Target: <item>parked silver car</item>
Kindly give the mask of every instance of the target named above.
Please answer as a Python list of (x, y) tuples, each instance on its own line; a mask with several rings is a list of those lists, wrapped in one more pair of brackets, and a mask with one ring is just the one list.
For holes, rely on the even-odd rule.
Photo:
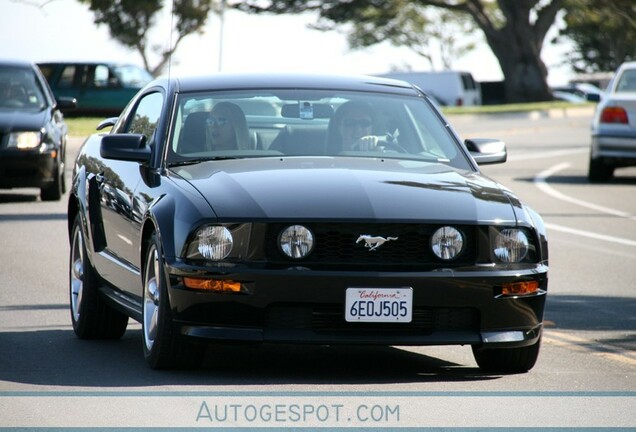
[(608, 87), (607, 92), (599, 103), (593, 119), (591, 135), (591, 146), (588, 177), (591, 182), (599, 182), (609, 180), (613, 176), (615, 168), (630, 166), (636, 166), (636, 62), (626, 62), (619, 67), (613, 80)]

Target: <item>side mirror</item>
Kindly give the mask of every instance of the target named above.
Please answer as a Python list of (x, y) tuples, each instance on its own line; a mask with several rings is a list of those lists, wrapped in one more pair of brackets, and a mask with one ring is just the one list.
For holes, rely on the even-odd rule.
[(142, 163), (149, 163), (151, 156), (151, 150), (146, 144), (147, 139), (145, 135), (141, 134), (108, 134), (101, 137), (100, 152), (101, 158), (125, 161), (130, 161)]
[(475, 139), (469, 139), (465, 140), (465, 144), (471, 155), (478, 165), (482, 165), (502, 163), (506, 162), (507, 158), (507, 152), (505, 143), (503, 141), (496, 139), (481, 139), (477, 138)]
[(70, 111), (74, 110), (77, 106), (77, 101), (75, 98), (71, 97), (58, 97), (60, 98), (56, 98), (56, 108), (63, 112)]
[(601, 98), (601, 95), (596, 93), (587, 93), (586, 96), (586, 100), (590, 102), (600, 102)]

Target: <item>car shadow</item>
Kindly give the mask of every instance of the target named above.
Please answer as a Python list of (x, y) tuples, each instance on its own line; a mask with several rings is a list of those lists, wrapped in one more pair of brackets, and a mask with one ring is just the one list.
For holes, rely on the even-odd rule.
[[(42, 386), (113, 388), (151, 387), (164, 385), (187, 386), (192, 391), (209, 386), (245, 386), (303, 384), (330, 385), (456, 382), (475, 382), (501, 379), (502, 375), (486, 373), (472, 364), (460, 364), (438, 357), (439, 349), (433, 350), (436, 354), (432, 356), (425, 347), (415, 351), (396, 347), (352, 346), (323, 346), (280, 344), (215, 344), (210, 346), (201, 368), (195, 370), (175, 371), (155, 371), (148, 368), (144, 360), (141, 347), (142, 337), (139, 324), (133, 322), (120, 340), (78, 340), (70, 328), (38, 326), (26, 327), (19, 323), (20, 331), (0, 331), (0, 381)], [(609, 336), (598, 342), (636, 351), (636, 316), (632, 313), (636, 308), (636, 298), (548, 294), (545, 315), (546, 330), (571, 331), (577, 332), (600, 331)], [(0, 310), (38, 311), (67, 309), (65, 304), (6, 306)], [(471, 349), (467, 347), (450, 347), (449, 349)]]
[(0, 356), (0, 381), (42, 386), (83, 387), (141, 387), (167, 385), (187, 385), (193, 390), (205, 386), (263, 385), (282, 384), (369, 384), (432, 382), (470, 382), (496, 379), (502, 376), (484, 373), (474, 365), (461, 365), (438, 358), (392, 347), (310, 346), (279, 344), (244, 345), (240, 344), (218, 344), (210, 345), (202, 366), (197, 370), (157, 371), (149, 369), (144, 361), (141, 347), (142, 337), (140, 328), (128, 330), (120, 341), (78, 340), (72, 330), (38, 328), (32, 331), (0, 332), (0, 346), (5, 354)]
[(549, 293), (547, 298), (545, 314), (545, 319), (550, 319), (557, 323), (560, 328), (576, 330), (585, 330), (636, 331), (636, 317), (633, 313), (636, 309), (636, 298), (624, 297), (614, 297), (556, 294)]
[(21, 203), (34, 202), (38, 201), (39, 195), (39, 191), (32, 194), (20, 193), (0, 193), (0, 204)]
[[(591, 183), (587, 177), (588, 176), (561, 175), (553, 175), (549, 177), (548, 182), (550, 184), (573, 185), (596, 185), (600, 186), (605, 185), (636, 185), (636, 176), (622, 174), (618, 170), (616, 175), (607, 181), (595, 183)], [(515, 180), (532, 183), (536, 179), (532, 177), (524, 177), (522, 178), (516, 178)]]
[(29, 214), (22, 213), (18, 214), (0, 214), (0, 222), (9, 222), (20, 221), (24, 222), (27, 221), (31, 222), (59, 220), (67, 220), (68, 216), (66, 213), (35, 213)]
[(598, 332), (599, 338), (592, 341), (636, 352), (636, 316), (633, 312), (636, 308), (636, 298), (575, 295), (560, 295), (548, 294), (544, 317), (546, 328), (564, 331), (575, 331)]

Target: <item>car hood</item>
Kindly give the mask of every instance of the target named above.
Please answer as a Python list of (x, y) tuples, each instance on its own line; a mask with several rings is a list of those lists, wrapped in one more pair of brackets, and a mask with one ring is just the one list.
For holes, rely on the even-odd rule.
[(3, 133), (14, 131), (39, 131), (46, 122), (47, 110), (9, 110), (2, 108), (0, 111), (0, 131)]
[(284, 158), (249, 159), (207, 162), (191, 166), (175, 168), (174, 172), (192, 184), (207, 200), (218, 217), (225, 220), (255, 219), (304, 220), (353, 220), (418, 221), (467, 223), (477, 221), (514, 223), (515, 215), (509, 197), (497, 183), (475, 172), (458, 170), (442, 164), (403, 160), (350, 158), (299, 158)]

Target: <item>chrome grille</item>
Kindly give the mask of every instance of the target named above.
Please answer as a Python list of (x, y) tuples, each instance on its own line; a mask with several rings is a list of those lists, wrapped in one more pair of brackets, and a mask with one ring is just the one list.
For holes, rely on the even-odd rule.
[[(266, 253), (268, 262), (276, 264), (312, 266), (317, 265), (335, 267), (356, 265), (367, 266), (400, 266), (410, 268), (417, 267), (438, 266), (441, 262), (432, 255), (429, 244), (431, 235), (440, 225), (414, 224), (352, 224), (330, 223), (301, 223), (314, 233), (315, 241), (314, 251), (306, 258), (298, 261), (290, 260), (279, 251), (278, 244), (279, 233), (290, 224), (272, 224), (268, 226), (266, 238)], [(476, 254), (475, 237), (475, 227), (471, 226), (453, 225), (465, 234), (466, 242), (462, 254), (455, 261), (443, 263), (445, 267), (474, 264)], [(396, 241), (389, 241), (372, 251), (365, 247), (363, 242), (355, 243), (360, 235), (369, 235), (386, 237), (398, 237)]]

